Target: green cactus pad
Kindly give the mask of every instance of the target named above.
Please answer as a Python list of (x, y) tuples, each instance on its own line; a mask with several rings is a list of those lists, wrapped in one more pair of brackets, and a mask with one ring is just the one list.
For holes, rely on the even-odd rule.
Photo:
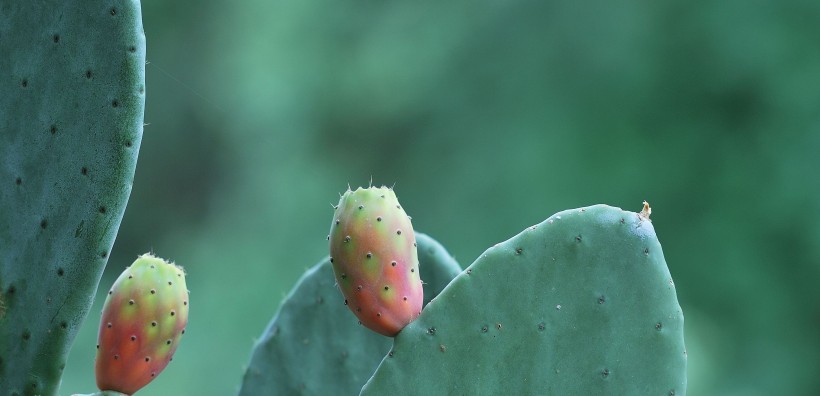
[(417, 244), (417, 248), (420, 276), (423, 282), (424, 294), (423, 306), (425, 306), (443, 290), (462, 270), (460, 266), (450, 254), (441, 244), (431, 237), (421, 232), (415, 232), (415, 239)]
[(45, 0), (41, 1), (8, 1), (0, 3), (0, 156), (0, 268), (0, 291), (6, 312), (0, 319), (0, 395), (55, 395), (70, 346), (89, 309), (120, 224), (131, 189), (143, 128), (145, 42), (138, 0), (77, 1)]
[(603, 205), (562, 212), (489, 249), (451, 283), (421, 315), (395, 338), (392, 356), (387, 356), (362, 391), (362, 395), (456, 394), (473, 395), (683, 395), (686, 390), (686, 355), (683, 336), (683, 315), (677, 300), (674, 286), (652, 224), (647, 216)]
[[(290, 293), (256, 344), (239, 394), (244, 396), (285, 395), (346, 395), (357, 394), (390, 348), (390, 339), (362, 327), (343, 304), (343, 297), (335, 285), (334, 273), (328, 257), (306, 272)], [(418, 247), (421, 276), (425, 283), (425, 296), (433, 296), (460, 272), (460, 267), (439, 243), (428, 236), (417, 232), (416, 237)]]

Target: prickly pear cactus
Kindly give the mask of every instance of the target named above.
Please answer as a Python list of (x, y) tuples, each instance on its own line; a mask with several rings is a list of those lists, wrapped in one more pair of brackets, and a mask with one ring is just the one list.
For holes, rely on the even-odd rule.
[(5, 313), (0, 315), (0, 395), (51, 395), (56, 393), (69, 348), (88, 311), (109, 255), (130, 193), (143, 127), (145, 43), (138, 0), (81, 1), (0, 1), (0, 152), (0, 249), (0, 287)]
[[(391, 340), (362, 327), (343, 305), (343, 298), (335, 287), (333, 270), (328, 259), (324, 259), (305, 274), (290, 293), (261, 338), (256, 343), (240, 392), (240, 396), (288, 395), (293, 394), (316, 395), (348, 395), (357, 394), (390, 348)], [(416, 233), (422, 279), (424, 279), (425, 295), (432, 299), (442, 289), (460, 272), (460, 267), (439, 243), (424, 234)]]
[(99, 331), (95, 369), (98, 388), (104, 391), (115, 391), (131, 395), (156, 378), (172, 359), (187, 326), (189, 307), (188, 292), (182, 268), (146, 253), (141, 256), (119, 276), (110, 290), (103, 307)]
[(393, 190), (385, 187), (370, 187), (345, 192), (335, 210), (329, 236), (331, 260), (339, 287), (349, 308), (365, 327), (387, 336), (393, 336), (419, 315), (423, 302), (423, 289), (419, 275), (416, 243), (410, 219), (401, 207)]
[(603, 205), (562, 212), (489, 249), (450, 284), (422, 314), (395, 338), (392, 353), (386, 357), (362, 391), (362, 395), (460, 394), (479, 395), (684, 395), (686, 390), (686, 353), (683, 337), (683, 315), (677, 300), (674, 286), (647, 210), (639, 214)]

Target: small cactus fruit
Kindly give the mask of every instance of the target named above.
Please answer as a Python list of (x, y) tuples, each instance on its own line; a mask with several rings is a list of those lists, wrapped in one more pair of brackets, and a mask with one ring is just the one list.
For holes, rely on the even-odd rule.
[(97, 386), (103, 391), (115, 391), (131, 395), (154, 379), (170, 362), (184, 332), (188, 318), (188, 293), (182, 268), (149, 254), (141, 256), (119, 276), (107, 296), (102, 312), (95, 365)]
[(421, 313), (423, 299), (423, 290), (418, 267), (418, 258), (414, 233), (410, 219), (400, 205), (393, 190), (386, 187), (370, 187), (366, 189), (349, 190), (342, 196), (334, 214), (329, 237), (331, 260), (338, 286), (345, 298), (345, 303), (365, 327), (386, 336), (394, 336)]

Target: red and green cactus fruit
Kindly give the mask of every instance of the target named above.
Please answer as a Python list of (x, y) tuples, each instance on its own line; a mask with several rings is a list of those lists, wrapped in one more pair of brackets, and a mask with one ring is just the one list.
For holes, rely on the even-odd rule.
[(102, 391), (115, 391), (131, 395), (154, 379), (170, 362), (184, 332), (188, 318), (188, 292), (182, 268), (149, 254), (141, 256), (119, 276), (107, 296), (102, 312), (95, 365), (97, 385)]
[(386, 187), (370, 187), (366, 189), (349, 190), (342, 196), (334, 214), (329, 237), (331, 260), (338, 285), (345, 298), (345, 303), (365, 327), (386, 336), (394, 336), (421, 313), (423, 299), (423, 290), (418, 268), (418, 259), (414, 232), (410, 219), (400, 205), (393, 190)]

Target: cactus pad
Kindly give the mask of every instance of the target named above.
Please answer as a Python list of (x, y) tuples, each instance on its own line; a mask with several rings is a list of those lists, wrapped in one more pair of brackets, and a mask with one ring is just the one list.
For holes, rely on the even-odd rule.
[(392, 354), (386, 357), (362, 391), (362, 395), (455, 394), (486, 395), (510, 394), (567, 395), (571, 394), (618, 395), (684, 395), (686, 390), (686, 354), (683, 337), (683, 317), (672, 280), (647, 212), (640, 214), (602, 205), (562, 212), (489, 249), (450, 284), (422, 314), (395, 338)]
[(145, 43), (139, 4), (136, 0), (79, 1), (45, 0), (41, 1), (7, 1), (0, 3), (0, 150), (0, 297), (6, 311), (0, 315), (0, 395), (51, 395), (56, 393), (70, 346), (89, 309), (120, 224), (131, 188), (143, 126)]

